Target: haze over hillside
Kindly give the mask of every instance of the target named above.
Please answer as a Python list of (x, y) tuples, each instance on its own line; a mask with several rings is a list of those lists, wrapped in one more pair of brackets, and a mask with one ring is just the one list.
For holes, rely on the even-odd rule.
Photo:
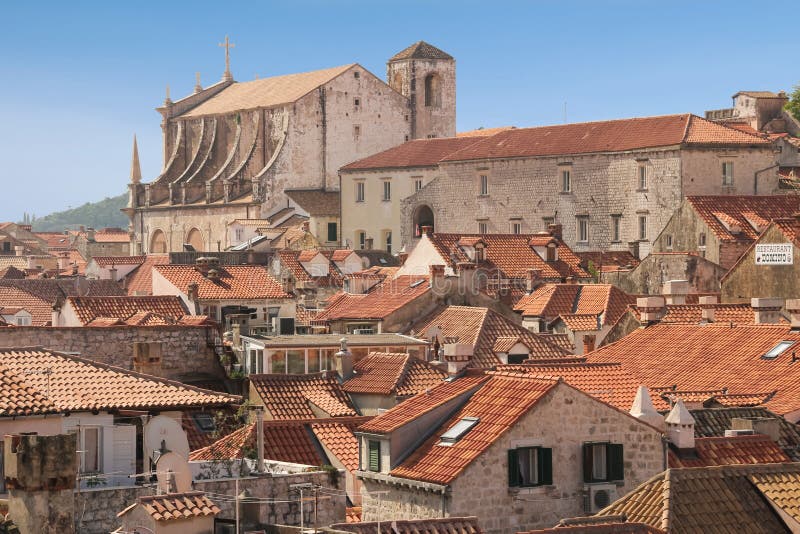
[(95, 202), (88, 202), (78, 207), (52, 213), (43, 217), (37, 217), (32, 222), (34, 231), (61, 231), (68, 227), (81, 225), (94, 228), (113, 227), (127, 228), (129, 222), (128, 217), (119, 210), (127, 205), (127, 194), (123, 193), (119, 196), (111, 197)]

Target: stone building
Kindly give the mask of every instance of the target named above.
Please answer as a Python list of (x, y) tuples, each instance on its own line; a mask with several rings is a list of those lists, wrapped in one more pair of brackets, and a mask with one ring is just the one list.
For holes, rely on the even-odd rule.
[(158, 111), (162, 116), (164, 170), (149, 183), (143, 185), (135, 140), (127, 212), (131, 219), (131, 253), (181, 251), (185, 243), (200, 251), (217, 251), (228, 247), (226, 224), (236, 219), (261, 219), (286, 206), (285, 189), (311, 189), (323, 192), (339, 189), (337, 170), (347, 163), (412, 139), (455, 135), (455, 59), (421, 40), (392, 57), (387, 64), (387, 83), (357, 64), (236, 83), (227, 67), (222, 80), (208, 87), (196, 86), (194, 94), (173, 102), (168, 96)]
[[(363, 482), (363, 521), (476, 515), (484, 532), (503, 533), (553, 525), (562, 517), (572, 517), (595, 511), (585, 508), (584, 494), (604, 493), (611, 501), (665, 468), (661, 431), (557, 379), (533, 376), (521, 373), (473, 371), (454, 381), (445, 383), (407, 401), (362, 425), (357, 432), (360, 439), (360, 476)], [(502, 418), (496, 412), (502, 406)]]
[(563, 240), (576, 252), (603, 250), (632, 250), (639, 258), (648, 255), (652, 243), (686, 195), (778, 194), (778, 183), (772, 142), (763, 137), (737, 130), (688, 114), (529, 128), (507, 129), (442, 157), (436, 165), (420, 173), (424, 186), (401, 202), (401, 238), (392, 245), (416, 246), (420, 226), (432, 225), (436, 232), (531, 233), (544, 229), (553, 222), (563, 225)]

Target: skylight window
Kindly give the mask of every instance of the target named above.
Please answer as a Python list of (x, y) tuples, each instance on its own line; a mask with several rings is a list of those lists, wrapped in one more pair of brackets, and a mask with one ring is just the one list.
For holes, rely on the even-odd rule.
[(452, 427), (443, 434), (441, 435), (439, 445), (447, 446), (451, 446), (457, 442), (479, 422), (479, 418), (473, 417), (464, 417)]
[(425, 279), (421, 279), (413, 282), (409, 285), (410, 288), (414, 288), (420, 285), (426, 281)]
[(762, 357), (763, 359), (772, 360), (776, 358), (796, 343), (793, 341), (780, 341), (778, 344), (765, 354)]
[(216, 430), (216, 425), (214, 420), (212, 416), (207, 413), (202, 412), (193, 414), (193, 417), (199, 428), (204, 432), (212, 432)]

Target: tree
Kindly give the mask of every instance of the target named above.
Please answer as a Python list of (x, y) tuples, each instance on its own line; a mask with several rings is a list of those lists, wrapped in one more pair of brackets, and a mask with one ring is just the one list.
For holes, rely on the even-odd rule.
[(800, 83), (794, 87), (794, 91), (789, 95), (789, 100), (785, 106), (786, 111), (790, 114), (796, 119), (800, 121)]

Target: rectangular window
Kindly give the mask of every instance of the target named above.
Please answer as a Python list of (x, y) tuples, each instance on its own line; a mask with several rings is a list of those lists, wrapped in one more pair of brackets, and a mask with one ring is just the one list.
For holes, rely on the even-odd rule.
[(361, 231), (357, 233), (358, 237), (359, 248), (360, 250), (364, 250), (366, 246), (366, 233), (362, 231)]
[(543, 220), (543, 229), (545, 230), (549, 230), (549, 226), (554, 223), (554, 217), (543, 217), (542, 222)]
[(236, 241), (241, 241), (242, 239), (243, 233), (243, 229), (241, 228), (237, 228), (235, 231), (235, 237)]
[(517, 222), (513, 222), (511, 226), (511, 230), (513, 234), (521, 234), (522, 232), (522, 227), (521, 223)]
[(552, 484), (552, 449), (540, 447), (522, 447), (508, 450), (509, 487), (531, 487)]
[(422, 188), (423, 184), (423, 180), (421, 179), (415, 179), (415, 183), (414, 188), (415, 192), (418, 191)]
[(601, 443), (585, 443), (583, 446), (583, 466), (584, 482), (590, 483), (595, 482), (607, 482), (624, 480), (624, 469), (623, 444)]
[(705, 233), (700, 233), (698, 241), (700, 247), (705, 247), (706, 245), (706, 237)]
[(353, 130), (353, 134), (355, 139), (357, 139), (360, 137), (361, 131), (360, 125), (354, 125)]
[(643, 215), (638, 216), (639, 228), (639, 240), (647, 240), (647, 217)]
[(381, 468), (380, 441), (368, 440), (368, 470), (375, 472), (380, 472)]
[(672, 249), (673, 247), (673, 236), (671, 235), (667, 235), (666, 238), (666, 248), (668, 249)]
[(733, 162), (722, 162), (722, 186), (729, 186), (733, 185), (733, 173), (734, 171), (733, 166)]
[(613, 215), (611, 219), (612, 229), (611, 233), (612, 237), (612, 242), (617, 242), (621, 241), (620, 232), (620, 227), (621, 217), (618, 215)]
[(638, 166), (638, 189), (643, 190), (647, 189), (647, 167), (643, 164)]
[(485, 222), (479, 222), (478, 225), (478, 233), (480, 234), (484, 234), (488, 233), (488, 224)]
[(383, 195), (382, 200), (385, 201), (390, 201), (391, 199), (391, 182), (388, 180), (384, 180), (383, 183)]
[(336, 222), (328, 222), (327, 225), (327, 242), (334, 242), (338, 240), (338, 228)]
[(561, 172), (561, 180), (562, 192), (568, 193), (571, 192), (571, 171), (568, 169), (563, 169)]
[(356, 182), (356, 202), (364, 202), (365, 198), (365, 183), (362, 181), (358, 181), (360, 182)]
[(392, 232), (388, 230), (385, 234), (385, 249), (390, 255), (392, 251)]
[(356, 98), (358, 97), (354, 98), (354, 108), (358, 109), (360, 106), (360, 98)]
[(488, 194), (488, 175), (480, 175), (479, 195), (483, 196), (487, 196)]
[(577, 242), (588, 242), (589, 238), (589, 222), (588, 217), (577, 217)]
[(79, 452), (80, 473), (97, 473), (101, 471), (100, 452), (100, 437), (101, 433), (99, 427), (79, 427), (68, 431), (68, 433), (77, 435), (77, 445)]

